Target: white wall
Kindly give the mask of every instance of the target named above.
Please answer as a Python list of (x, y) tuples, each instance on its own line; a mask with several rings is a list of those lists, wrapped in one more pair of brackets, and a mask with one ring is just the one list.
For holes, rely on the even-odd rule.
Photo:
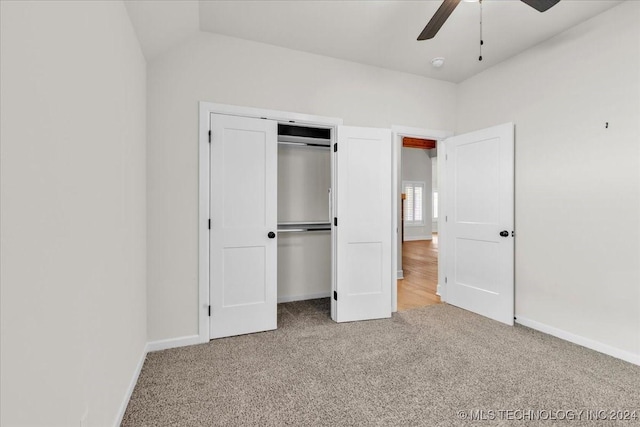
[(145, 192), (145, 62), (122, 2), (2, 2), (0, 27), (1, 193), (1, 425), (6, 426), (79, 426), (83, 414), (89, 427), (114, 425), (146, 343)]
[(416, 76), (224, 36), (202, 33), (197, 37), (148, 63), (148, 286), (148, 315), (149, 339), (156, 340), (197, 334), (197, 307), (198, 247), (197, 242), (198, 188), (198, 102), (202, 101), (281, 110), (343, 118), (347, 125), (389, 127), (394, 124), (434, 129), (452, 129), (455, 118), (455, 85)]
[(403, 147), (402, 152), (401, 169), (402, 181), (416, 181), (425, 183), (423, 198), (423, 206), (424, 224), (421, 226), (410, 226), (405, 223), (404, 228), (404, 240), (430, 240), (432, 237), (432, 201), (431, 197), (432, 185), (432, 162), (429, 156), (429, 150)]
[(458, 92), (458, 111), (457, 134), (509, 121), (516, 124), (516, 315), (610, 347), (636, 357), (640, 356), (640, 128), (640, 2), (628, 1), (460, 84)]

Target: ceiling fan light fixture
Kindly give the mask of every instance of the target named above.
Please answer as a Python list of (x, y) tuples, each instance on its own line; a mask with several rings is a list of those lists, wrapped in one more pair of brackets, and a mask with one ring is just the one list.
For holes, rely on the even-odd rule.
[(436, 57), (431, 60), (431, 63), (434, 68), (440, 68), (444, 65), (445, 59), (446, 58), (440, 57)]

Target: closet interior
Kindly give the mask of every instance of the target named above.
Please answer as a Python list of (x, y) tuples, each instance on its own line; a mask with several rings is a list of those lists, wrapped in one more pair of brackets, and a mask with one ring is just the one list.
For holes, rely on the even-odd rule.
[(278, 234), (277, 275), (278, 279), (277, 292), (278, 302), (284, 302), (329, 297), (332, 289), (332, 210), (331, 178), (332, 174), (331, 157), (333, 142), (333, 129), (289, 124), (278, 124)]

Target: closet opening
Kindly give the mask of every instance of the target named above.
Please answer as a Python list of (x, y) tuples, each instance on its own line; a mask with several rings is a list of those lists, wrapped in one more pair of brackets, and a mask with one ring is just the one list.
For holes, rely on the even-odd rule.
[(399, 237), (401, 256), (399, 269), (402, 273), (397, 286), (397, 310), (402, 311), (442, 302), (438, 293), (438, 199), (437, 140), (404, 136), (400, 136), (402, 142), (399, 167), (400, 189)]
[(394, 188), (397, 159), (390, 129), (343, 126), (342, 119), (200, 102), (199, 231), (199, 330), (197, 342), (237, 335), (275, 330), (287, 311), (286, 304), (297, 304), (289, 312), (329, 317), (333, 322), (348, 322), (392, 317), (395, 290), (395, 219)]
[(277, 210), (278, 214), (277, 283), (278, 322), (283, 321), (282, 316), (302, 316), (313, 314), (331, 316), (331, 309), (333, 240), (332, 235), (332, 153), (334, 129), (329, 128), (287, 123), (278, 123), (278, 198)]

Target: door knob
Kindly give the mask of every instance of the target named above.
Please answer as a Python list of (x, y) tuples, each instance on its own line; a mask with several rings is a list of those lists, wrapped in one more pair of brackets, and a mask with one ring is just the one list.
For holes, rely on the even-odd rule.
[(500, 236), (503, 237), (508, 237), (509, 235), (508, 231), (506, 230), (504, 230), (500, 232)]
[(276, 234), (272, 231), (268, 233), (268, 238), (272, 239), (276, 237)]

